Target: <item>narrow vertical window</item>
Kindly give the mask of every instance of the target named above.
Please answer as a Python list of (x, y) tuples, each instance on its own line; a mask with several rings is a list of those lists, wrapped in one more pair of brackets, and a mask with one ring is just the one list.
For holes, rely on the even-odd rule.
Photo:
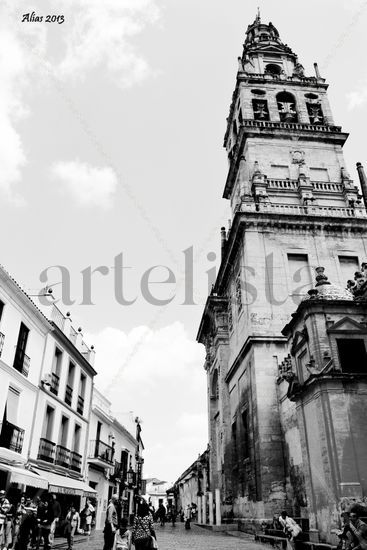
[(306, 254), (288, 254), (288, 263), (290, 278), (290, 284), (292, 299), (297, 305), (312, 286), (312, 280), (308, 257)]
[(236, 297), (237, 311), (239, 315), (241, 313), (243, 308), (242, 297), (242, 290), (241, 279), (240, 275), (238, 275), (236, 281)]
[(14, 365), (13, 363), (14, 368), (26, 376), (28, 375), (29, 367), (29, 357), (25, 354), (29, 334), (29, 330), (22, 322), (19, 331), (18, 338), (14, 360)]
[(252, 99), (253, 111), (255, 120), (259, 120), (268, 121), (269, 119), (269, 113), (267, 101), (264, 99)]
[(359, 270), (359, 261), (358, 257), (346, 256), (338, 256), (342, 280), (342, 284), (345, 285), (349, 279), (353, 280), (355, 272)]

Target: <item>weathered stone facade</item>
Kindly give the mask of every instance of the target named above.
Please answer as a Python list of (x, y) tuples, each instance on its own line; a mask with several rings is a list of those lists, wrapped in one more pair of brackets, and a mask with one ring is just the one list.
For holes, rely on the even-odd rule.
[[(207, 353), (205, 367), (208, 383), (211, 488), (220, 488), (222, 497), (222, 516), (242, 518), (249, 525), (287, 509), (294, 515), (310, 518), (312, 527), (321, 531), (325, 540), (336, 521), (323, 519), (322, 514), (337, 514), (340, 499), (320, 513), (322, 502), (315, 497), (315, 482), (311, 482), (307, 460), (309, 447), (322, 453), (319, 438), (324, 442), (326, 428), (314, 431), (316, 438), (312, 443), (305, 434), (306, 424), (300, 420), (300, 406), (288, 397), (288, 382), (279, 378), (279, 365), (290, 352), (289, 334), (283, 331), (302, 298), (312, 286), (312, 268), (323, 264), (332, 281), (344, 287), (366, 256), (367, 215), (359, 194), (345, 167), (342, 148), (348, 136), (334, 123), (326, 93), (328, 85), (316, 70), (316, 77), (306, 77), (296, 55), (280, 40), (278, 32), (272, 24), (262, 24), (259, 16), (248, 28), (233, 95), (224, 143), (228, 154), (229, 170), (223, 196), (231, 201), (233, 219), (228, 233), (222, 228), (222, 260), (216, 283), (207, 301), (197, 339), (206, 345)], [(307, 429), (319, 421), (321, 402), (307, 408)], [(352, 390), (358, 404), (363, 393)], [(336, 396), (331, 398), (336, 411), (339, 401)], [(313, 335), (315, 346), (323, 347), (321, 342)], [(325, 354), (338, 354), (337, 350), (324, 350)]]

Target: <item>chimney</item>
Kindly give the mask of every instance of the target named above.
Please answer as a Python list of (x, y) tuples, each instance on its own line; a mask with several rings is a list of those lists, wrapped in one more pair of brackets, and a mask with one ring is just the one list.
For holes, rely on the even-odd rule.
[(362, 193), (365, 207), (367, 208), (367, 180), (366, 175), (364, 171), (364, 169), (361, 163), (357, 161), (357, 169), (359, 177)]
[(321, 76), (319, 70), (318, 65), (315, 61), (314, 66), (316, 77), (317, 79), (321, 79)]
[(221, 255), (223, 258), (224, 252), (224, 251), (226, 243), (226, 232), (225, 227), (221, 227)]

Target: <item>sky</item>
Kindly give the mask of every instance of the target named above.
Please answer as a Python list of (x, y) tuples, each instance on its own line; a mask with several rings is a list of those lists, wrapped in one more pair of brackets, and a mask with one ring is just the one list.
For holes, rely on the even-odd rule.
[[(351, 176), (356, 180), (355, 162), (367, 163), (367, 151), (363, 133), (367, 107), (367, 67), (363, 53), (366, 49), (367, 0), (309, 0), (305, 2), (281, 0), (103, 0), (34, 0), (31, 5), (23, 0), (1, 0), (0, 5), (0, 261), (30, 294), (36, 294), (46, 283), (52, 286), (55, 299), (62, 311), (70, 311), (75, 326), (82, 326), (86, 342), (96, 347), (97, 386), (111, 401), (116, 416), (126, 425), (133, 415), (142, 418), (146, 476), (173, 481), (207, 448), (206, 387), (203, 347), (194, 341), (210, 285), (219, 262), (220, 226), (228, 224), (229, 208), (222, 196), (228, 166), (222, 142), (246, 29), (260, 7), (263, 22), (273, 21), (283, 40), (296, 52), (308, 75), (313, 76), (313, 62), (317, 61), (323, 77), (330, 83), (329, 96), (336, 123), (351, 134), (344, 151)], [(43, 21), (22, 21), (24, 14), (33, 12)], [(47, 15), (65, 16), (63, 23), (45, 21)]]

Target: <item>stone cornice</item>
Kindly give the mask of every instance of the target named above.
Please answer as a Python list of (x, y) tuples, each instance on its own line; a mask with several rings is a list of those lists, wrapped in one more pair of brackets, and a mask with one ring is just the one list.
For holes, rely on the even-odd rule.
[(287, 340), (283, 335), (268, 336), (264, 336), (250, 335), (246, 340), (229, 369), (225, 377), (225, 382), (229, 382), (241, 364), (246, 355), (248, 354), (252, 347), (254, 345), (258, 343), (267, 343), (271, 342), (280, 343), (286, 344)]

